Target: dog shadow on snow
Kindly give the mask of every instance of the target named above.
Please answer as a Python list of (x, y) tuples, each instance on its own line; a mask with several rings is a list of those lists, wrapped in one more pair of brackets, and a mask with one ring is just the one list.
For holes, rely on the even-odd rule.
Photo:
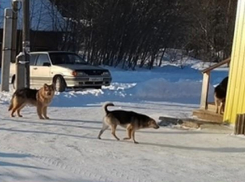
[[(102, 126), (102, 121), (97, 121), (75, 120), (68, 120), (56, 118), (57, 119), (53, 119), (41, 121), (32, 121), (17, 119), (6, 119), (9, 121), (24, 123), (43, 125), (59, 126), (64, 127), (71, 127), (89, 129), (100, 130)], [(201, 147), (191, 146), (175, 145), (158, 143), (141, 141), (140, 139), (138, 140), (139, 144), (134, 146), (151, 146), (176, 149), (185, 150), (190, 150), (203, 151), (210, 152), (231, 153), (245, 153), (245, 148), (227, 147), (211, 148), (213, 147)], [(97, 135), (95, 136), (87, 136), (72, 134), (62, 133), (58, 133), (47, 131), (36, 131), (28, 130), (5, 128), (0, 128), (0, 131), (20, 132), (23, 133), (35, 133), (39, 134), (56, 135), (71, 137), (79, 138), (83, 138), (97, 140)], [(162, 134), (163, 136), (163, 142), (164, 140), (164, 135), (174, 135), (172, 136), (187, 134), (214, 134), (209, 132), (205, 132), (187, 131), (189, 132), (181, 131), (160, 131), (140, 130), (137, 132), (141, 133), (158, 134)], [(91, 126), (77, 125), (67, 124), (67, 123), (67, 122), (82, 123), (91, 123), (98, 124), (98, 126)], [(106, 138), (102, 138), (102, 142), (103, 141), (117, 142), (113, 139), (111, 139), (104, 137)], [(126, 141), (122, 140), (118, 142), (122, 144), (125, 143), (129, 143), (133, 145), (132, 141)], [(118, 128), (117, 131), (123, 132), (127, 132), (122, 128)], [(111, 132), (109, 128), (106, 132)], [(56, 121), (55, 123), (49, 121)], [(1, 153), (0, 152), (0, 157), (2, 157)], [(56, 123), (58, 122), (62, 122), (60, 123)], [(63, 122), (66, 122), (66, 123), (62, 123)]]
[[(28, 165), (20, 164), (13, 163), (0, 161), (0, 166), (3, 167), (19, 167), (23, 168), (38, 169), (47, 170), (47, 169), (39, 167), (33, 166)], [(31, 155), (27, 154), (11, 153), (6, 153), (0, 152), (0, 158), (12, 158), (16, 159), (19, 158), (23, 158), (34, 157)]]
[[(25, 123), (43, 125), (52, 126), (71, 127), (89, 129), (94, 129), (99, 131), (102, 127), (102, 120), (100, 121), (92, 121), (84, 120), (68, 119), (52, 118), (48, 120), (44, 120), (38, 121), (38, 119), (33, 121), (34, 120), (25, 119), (24, 121), (24, 118), (13, 118), (11, 119), (6, 119), (6, 120), (14, 122)], [(212, 132), (212, 133), (203, 131), (202, 133), (195, 131), (191, 131), (185, 132), (184, 130), (178, 131), (159, 131), (147, 129), (146, 130), (142, 130), (136, 131), (140, 133), (159, 134), (217, 134), (216, 132)], [(127, 132), (126, 131), (124, 128), (119, 127), (118, 126), (117, 131), (123, 132)], [(83, 123), (94, 124), (96, 124), (96, 126), (84, 126)], [(110, 132), (110, 129), (108, 129), (107, 132)], [(77, 124), (72, 125), (73, 122)], [(56, 121), (54, 122), (51, 121)], [(69, 124), (67, 123), (71, 123)]]
[(18, 167), (25, 168), (36, 169), (41, 170), (39, 169), (44, 170), (49, 170), (44, 168), (33, 166), (21, 164), (17, 164), (8, 162), (4, 162), (0, 161), (0, 166), (3, 167)]
[(207, 147), (201, 147), (185, 146), (176, 145), (164, 144), (154, 143), (144, 142), (140, 142), (140, 144), (150, 146), (155, 146), (167, 148), (170, 148), (184, 150), (193, 150), (202, 151), (211, 152), (228, 153), (245, 153), (245, 148), (226, 147), (213, 148)]
[[(123, 145), (127, 143), (128, 144), (136, 146), (134, 147), (146, 146), (157, 147), (168, 148), (184, 150), (188, 150), (203, 151), (210, 152), (229, 153), (245, 153), (245, 148), (225, 147), (214, 148), (208, 147), (204, 147), (186, 146), (176, 145), (166, 144), (145, 142), (139, 139), (137, 141), (140, 143), (138, 144), (134, 144), (131, 140), (129, 141), (123, 141), (125, 140), (116, 141), (115, 139), (106, 138), (102, 138), (101, 142), (104, 141), (106, 141), (113, 142), (114, 144)], [(29, 133), (42, 134), (51, 135), (55, 135), (69, 137), (80, 138), (84, 138), (88, 139), (97, 140), (97, 135), (92, 137), (88, 136), (78, 135), (72, 134), (58, 133), (46, 131), (38, 131), (28, 130), (12, 129), (0, 128), (0, 131), (8, 131), (12, 132)], [(171, 134), (176, 135), (174, 132), (171, 132)], [(97, 128), (92, 128), (98, 130), (100, 130)], [(162, 132), (163, 134), (164, 135), (165, 133), (166, 132)], [(163, 138), (164, 141), (164, 136)]]
[(18, 132), (19, 133), (35, 134), (53, 135), (62, 136), (68, 137), (81, 138), (92, 139), (96, 139), (93, 137), (86, 136), (80, 135), (71, 134), (61, 133), (57, 133), (48, 131), (44, 131), (30, 130), (15, 129), (7, 128), (0, 128), (0, 131)]
[(116, 139), (102, 138), (102, 140), (113, 142), (113, 141), (116, 142), (121, 143), (120, 146), (123, 143), (127, 143), (134, 146), (138, 148), (138, 147), (141, 148), (141, 146), (146, 146), (157, 147), (168, 148), (184, 150), (188, 150), (201, 151), (210, 152), (227, 153), (245, 153), (245, 148), (226, 147), (213, 148), (207, 147), (208, 148), (202, 147), (184, 146), (179, 145), (163, 144), (157, 143), (153, 143), (141, 141), (138, 139), (135, 140), (139, 142), (139, 144), (134, 144), (131, 140), (127, 141), (123, 140), (117, 141), (114, 140)]
[(102, 121), (89, 121), (83, 120), (69, 119), (55, 118), (50, 118), (49, 120), (53, 121), (57, 121), (64, 122), (62, 121), (67, 122), (83, 123), (89, 123), (98, 124), (102, 124)]
[(26, 154), (12, 153), (6, 153), (0, 152), (0, 157), (3, 158), (22, 158), (33, 157), (30, 155)]
[[(101, 130), (102, 122), (93, 121), (79, 120), (67, 120), (57, 119), (53, 119), (38, 121), (28, 120), (24, 120), (17, 118), (19, 119), (8, 119), (8, 121), (16, 122), (21, 123), (33, 124), (50, 126), (54, 126), (69, 127), (81, 128), (88, 129), (94, 129), (99, 130), (100, 128)], [(100, 123), (101, 125), (101, 126), (97, 127), (88, 126), (84, 126), (83, 123), (93, 123), (97, 124)], [(75, 124), (77, 125), (68, 124), (66, 124), (70, 122), (74, 122), (76, 123), (83, 124), (81, 125)], [(54, 122), (49, 122), (52, 121), (57, 121), (60, 123)], [(66, 121), (66, 123), (61, 123), (64, 121)], [(1, 131), (1, 127), (0, 129)]]

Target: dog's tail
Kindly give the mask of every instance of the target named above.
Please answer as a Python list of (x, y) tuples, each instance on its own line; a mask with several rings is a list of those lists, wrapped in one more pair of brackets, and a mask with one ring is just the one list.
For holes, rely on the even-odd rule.
[(105, 103), (103, 107), (105, 112), (107, 115), (110, 111), (106, 108), (109, 106), (114, 106), (114, 104), (112, 103), (106, 103), (106, 105)]

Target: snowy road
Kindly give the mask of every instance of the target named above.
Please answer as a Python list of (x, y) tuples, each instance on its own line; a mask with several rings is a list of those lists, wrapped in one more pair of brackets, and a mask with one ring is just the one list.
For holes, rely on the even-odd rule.
[[(130, 141), (116, 141), (111, 135), (109, 130), (102, 135), (102, 141), (96, 138), (101, 127), (101, 120), (104, 114), (100, 104), (87, 107), (76, 107), (72, 108), (58, 107), (53, 107), (49, 108), (49, 116), (53, 119), (46, 121), (42, 121), (38, 119), (34, 108), (25, 108), (23, 111), (24, 118), (10, 118), (7, 112), (7, 105), (0, 105), (1, 120), (0, 121), (0, 182), (25, 182), (23, 181), (42, 182), (52, 181), (63, 182), (100, 182), (104, 181), (123, 182), (151, 182), (170, 181), (200, 182), (204, 181), (215, 182), (219, 181), (226, 182), (243, 181), (245, 177), (245, 139), (231, 135), (232, 130), (221, 131), (213, 130), (186, 130), (175, 128), (161, 128), (157, 130), (151, 129), (142, 130), (136, 133), (136, 139), (141, 143), (137, 145)], [(160, 116), (159, 113), (166, 115), (186, 116), (190, 114), (193, 109), (194, 105), (188, 105), (174, 104), (165, 102), (161, 104), (153, 103), (135, 104), (115, 103), (121, 105), (123, 109), (132, 109), (136, 111), (145, 113), (156, 119)], [(120, 128), (117, 132), (119, 138), (125, 137), (125, 130)]]

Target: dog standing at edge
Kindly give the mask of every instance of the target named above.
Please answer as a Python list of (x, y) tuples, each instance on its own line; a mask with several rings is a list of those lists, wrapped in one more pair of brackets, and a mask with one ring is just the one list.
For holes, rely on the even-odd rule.
[(228, 81), (228, 77), (229, 76), (225, 77), (217, 87), (215, 87), (214, 94), (214, 98), (216, 109), (216, 113), (222, 114), (221, 111), (224, 112), (225, 104), (226, 97), (227, 87)]
[(55, 92), (55, 88), (53, 84), (49, 85), (48, 84), (44, 84), (39, 90), (27, 88), (22, 88), (15, 91), (12, 97), (10, 105), (8, 110), (11, 111), (11, 117), (14, 117), (14, 114), (17, 110), (17, 114), (19, 117), (23, 117), (22, 116), (20, 113), (21, 109), (22, 109), (28, 104), (33, 105), (37, 107), (37, 113), (40, 119), (49, 119), (49, 117), (47, 115), (47, 108), (51, 102), (53, 98)]
[(111, 127), (111, 131), (113, 136), (118, 140), (120, 140), (116, 135), (116, 131), (117, 125), (119, 125), (127, 129), (127, 131), (128, 137), (124, 138), (124, 140), (128, 140), (132, 138), (134, 142), (134, 143), (138, 143), (135, 139), (135, 131), (144, 128), (153, 128), (158, 130), (159, 126), (154, 119), (153, 119), (148, 116), (131, 111), (127, 111), (119, 110), (110, 111), (106, 108), (109, 106), (114, 106), (114, 104), (112, 103), (109, 103), (105, 104), (103, 108), (104, 108), (106, 115), (104, 118), (103, 123), (102, 129), (100, 131), (97, 139), (101, 139), (101, 136), (105, 130), (109, 128), (109, 126)]

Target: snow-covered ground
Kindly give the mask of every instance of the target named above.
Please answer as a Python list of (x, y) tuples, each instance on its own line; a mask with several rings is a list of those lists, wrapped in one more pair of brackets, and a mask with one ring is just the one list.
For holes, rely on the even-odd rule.
[[(100, 90), (69, 91), (62, 93), (57, 93), (48, 111), (51, 120), (39, 120), (34, 107), (27, 107), (23, 109), (23, 118), (10, 118), (7, 111), (12, 92), (0, 92), (0, 182), (45, 182), (49, 181), (66, 182), (100, 182), (104, 181), (121, 182), (144, 182), (175, 181), (196, 182), (209, 181), (215, 182), (220, 181), (224, 182), (243, 181), (245, 177), (245, 170), (243, 166), (245, 162), (245, 142), (244, 138), (232, 135), (232, 128), (228, 127), (224, 130), (211, 129), (197, 130), (188, 130), (175, 127), (162, 127), (158, 130), (152, 129), (147, 129), (136, 132), (136, 140), (141, 143), (137, 145), (130, 141), (116, 141), (112, 136), (109, 129), (102, 136), (102, 140), (98, 140), (97, 136), (102, 124), (104, 113), (102, 109), (104, 102), (112, 101), (117, 107), (109, 109), (119, 109), (132, 110), (146, 114), (158, 120), (159, 116), (191, 117), (192, 111), (199, 107), (202, 76), (199, 71), (201, 64), (193, 62), (182, 69), (173, 65), (168, 65), (150, 70), (138, 69), (134, 71), (125, 71), (118, 69), (110, 68), (113, 78), (112, 86), (104, 87)], [(221, 81), (228, 74), (227, 69), (223, 68), (212, 72), (209, 100), (212, 100), (213, 87)], [(116, 134), (122, 139), (126, 134), (125, 129), (119, 127)]]

